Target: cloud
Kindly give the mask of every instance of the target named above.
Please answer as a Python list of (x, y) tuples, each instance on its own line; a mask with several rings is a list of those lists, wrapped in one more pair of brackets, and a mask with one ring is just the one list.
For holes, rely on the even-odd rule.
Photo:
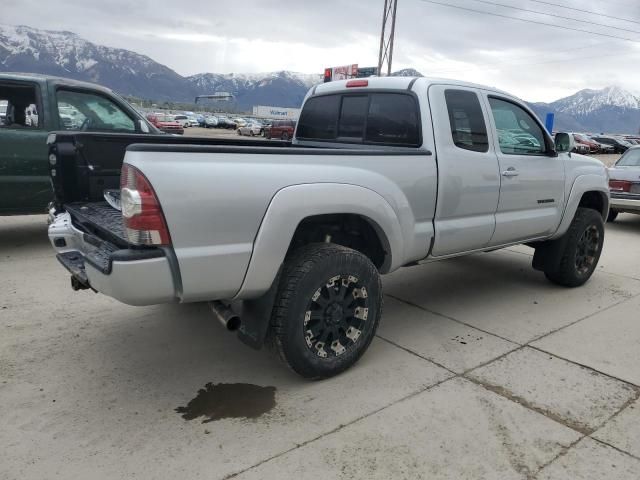
[[(285, 69), (318, 74), (326, 66), (354, 63), (368, 66), (377, 64), (383, 0), (336, 0), (284, 2), (280, 0), (245, 0), (241, 2), (144, 0), (1, 0), (4, 23), (22, 24), (45, 29), (72, 31), (91, 41), (115, 47), (130, 49), (149, 56), (182, 74), (205, 72), (255, 72)], [(640, 84), (640, 24), (586, 13), (592, 11), (640, 21), (640, 3), (632, 0), (549, 0), (576, 8), (569, 10), (525, 0), (494, 0), (498, 3), (609, 25), (604, 27), (491, 5), (473, 0), (437, 0), (444, 3), (527, 20), (520, 21), (438, 5), (421, 0), (399, 0), (394, 69), (413, 67), (427, 75), (463, 79), (502, 88), (528, 100), (549, 101), (584, 88), (600, 88), (614, 83), (637, 92)], [(535, 24), (529, 20), (637, 39), (637, 43)]]

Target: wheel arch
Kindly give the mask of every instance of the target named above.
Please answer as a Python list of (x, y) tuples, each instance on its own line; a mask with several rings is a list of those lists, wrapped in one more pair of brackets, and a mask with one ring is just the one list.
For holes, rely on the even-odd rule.
[(558, 229), (551, 239), (555, 239), (561, 237), (568, 229), (579, 207), (594, 209), (606, 220), (608, 214), (610, 201), (608, 185), (605, 177), (598, 175), (591, 174), (578, 176), (571, 187), (564, 214)]
[(327, 241), (318, 237), (318, 232), (324, 232), (313, 227), (354, 221), (356, 225), (367, 226), (376, 237), (368, 236), (368, 240), (375, 242), (369, 253), (381, 249), (385, 254), (381, 257), (371, 259), (381, 272), (385, 273), (402, 265), (404, 260), (404, 242), (400, 222), (396, 213), (389, 203), (379, 194), (367, 188), (349, 184), (321, 183), (317, 184), (303, 184), (287, 187), (277, 192), (270, 202), (256, 236), (251, 257), (243, 283), (235, 298), (242, 299), (257, 297), (269, 289), (288, 252), (297, 246), (305, 243), (305, 234), (309, 241)]

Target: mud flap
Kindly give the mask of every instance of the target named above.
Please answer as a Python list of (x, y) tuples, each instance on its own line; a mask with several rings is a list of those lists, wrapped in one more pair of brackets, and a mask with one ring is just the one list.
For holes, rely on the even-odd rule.
[(257, 350), (261, 349), (264, 344), (270, 324), (272, 312), (279, 283), (280, 274), (279, 272), (269, 290), (259, 298), (250, 300), (245, 300), (242, 305), (241, 324), (237, 333), (239, 340), (252, 348)]
[(567, 236), (566, 234), (556, 240), (543, 242), (532, 246), (536, 247), (532, 262), (532, 267), (536, 270), (546, 272), (554, 272), (558, 270), (560, 265), (561, 260), (567, 244)]

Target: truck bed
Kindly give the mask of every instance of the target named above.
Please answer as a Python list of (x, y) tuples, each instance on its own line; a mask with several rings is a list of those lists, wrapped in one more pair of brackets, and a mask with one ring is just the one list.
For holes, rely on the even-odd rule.
[(56, 161), (49, 166), (54, 192), (54, 205), (57, 211), (64, 210), (63, 206), (78, 202), (102, 202), (105, 189), (119, 189), (120, 172), (127, 147), (133, 144), (175, 145), (182, 146), (193, 145), (227, 147), (289, 147), (292, 143), (281, 141), (234, 139), (212, 139), (171, 135), (153, 135), (118, 133), (86, 132), (70, 132), (65, 131), (51, 133), (48, 140), (49, 154), (56, 156)]

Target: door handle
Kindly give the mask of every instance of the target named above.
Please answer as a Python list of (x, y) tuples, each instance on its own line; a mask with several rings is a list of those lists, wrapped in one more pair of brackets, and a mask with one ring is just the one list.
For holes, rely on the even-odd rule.
[(502, 176), (505, 177), (515, 177), (519, 175), (519, 174), (515, 168), (513, 167), (509, 167), (508, 169), (502, 172)]

